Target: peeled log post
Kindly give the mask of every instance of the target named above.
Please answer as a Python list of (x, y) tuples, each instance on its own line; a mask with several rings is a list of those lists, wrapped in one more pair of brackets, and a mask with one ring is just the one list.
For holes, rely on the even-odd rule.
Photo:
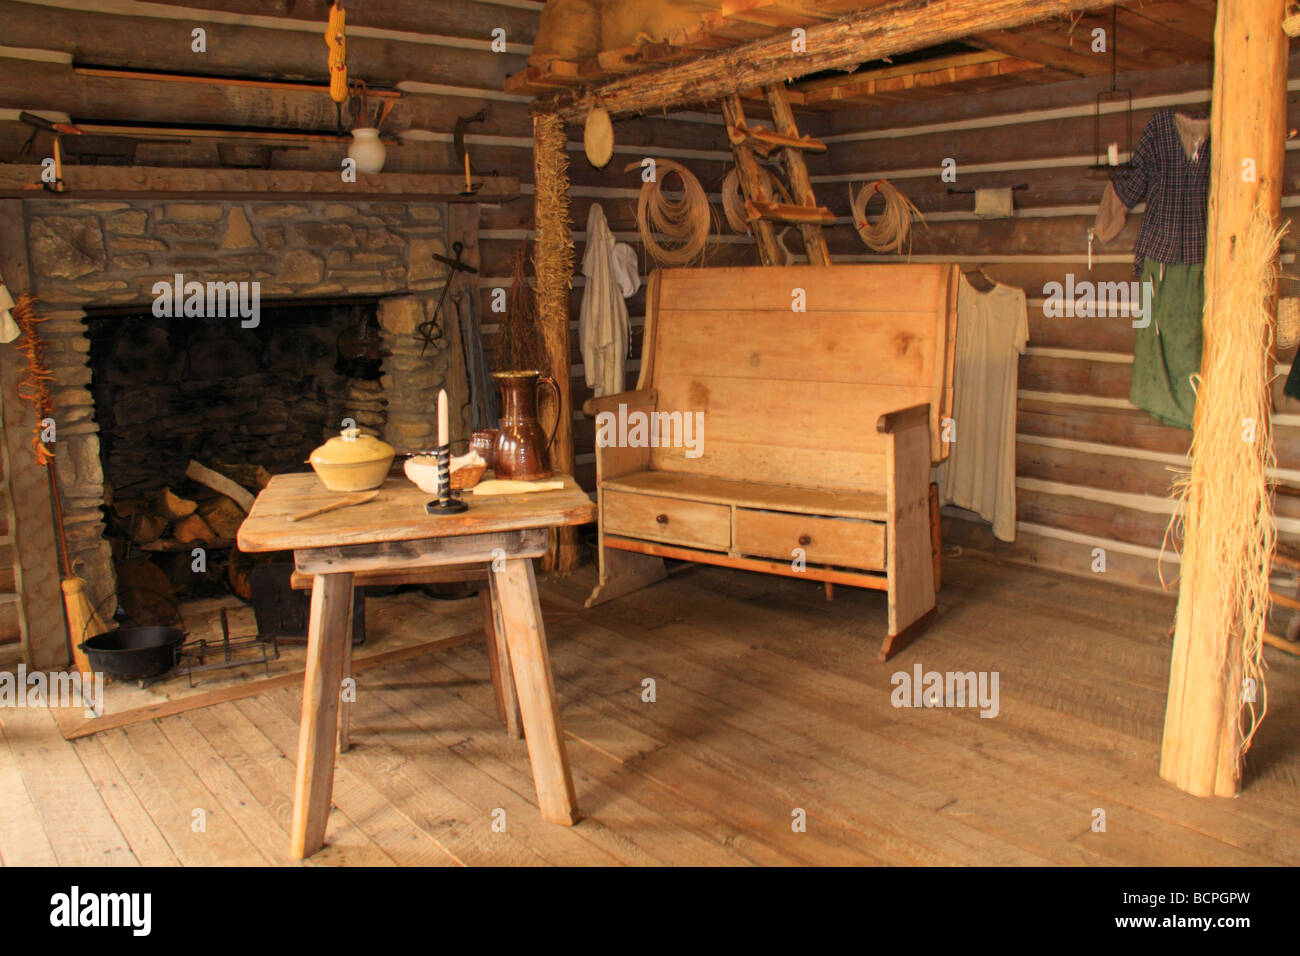
[[(543, 347), (549, 367), (546, 371), (556, 380), (560, 397), (560, 407), (555, 409), (546, 390), (541, 393), (548, 405), (540, 412), (543, 422), (557, 421), (554, 439), (549, 452), (552, 470), (572, 475), (574, 470), (570, 372), (569, 296), (573, 271), (574, 252), (569, 214), (567, 142), (563, 123), (556, 115), (538, 115), (534, 119), (535, 206), (534, 211), (535, 233), (534, 258), (536, 311)], [(571, 571), (578, 563), (576, 528), (566, 527), (557, 530), (543, 567), (563, 572)]]
[[(1160, 771), (1162, 777), (1195, 796), (1234, 796), (1241, 788), (1243, 749), (1243, 675), (1258, 628), (1259, 604), (1241, 584), (1225, 588), (1224, 581), (1267, 583), (1267, 550), (1272, 541), (1267, 491), (1263, 481), (1263, 458), (1247, 454), (1248, 444), (1225, 434), (1241, 425), (1223, 413), (1243, 394), (1257, 396), (1259, 409), (1246, 412), (1261, 418), (1257, 441), (1269, 443), (1266, 332), (1260, 319), (1275, 322), (1275, 293), (1267, 291), (1259, 308), (1259, 268), (1250, 262), (1258, 212), (1274, 227), (1279, 220), (1286, 128), (1287, 40), (1282, 29), (1284, 0), (1219, 0), (1215, 38), (1215, 67), (1210, 136), (1212, 164), (1205, 267), (1206, 301), (1201, 385), (1198, 394), (1185, 524), (1186, 530)], [(1225, 562), (1222, 543), (1243, 514), (1252, 521)], [(1255, 482), (1235, 480), (1227, 471), (1240, 468), (1242, 460), (1261, 473)], [(1227, 308), (1226, 301), (1239, 302), (1253, 282), (1256, 308)], [(1233, 361), (1235, 377), (1223, 371)], [(1216, 444), (1215, 454), (1199, 446)]]

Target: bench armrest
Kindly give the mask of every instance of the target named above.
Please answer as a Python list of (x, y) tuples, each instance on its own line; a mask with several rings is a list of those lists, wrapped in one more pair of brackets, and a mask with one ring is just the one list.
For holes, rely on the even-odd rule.
[(601, 412), (617, 412), (619, 405), (625, 405), (630, 408), (654, 408), (657, 402), (657, 392), (651, 388), (645, 390), (627, 391), (610, 395), (587, 399), (583, 404), (583, 412), (590, 417), (594, 417)]
[(900, 431), (910, 427), (923, 424), (928, 427), (930, 416), (930, 405), (926, 403), (912, 406), (904, 409), (892, 411), (879, 416), (876, 427), (879, 434), (888, 434)]

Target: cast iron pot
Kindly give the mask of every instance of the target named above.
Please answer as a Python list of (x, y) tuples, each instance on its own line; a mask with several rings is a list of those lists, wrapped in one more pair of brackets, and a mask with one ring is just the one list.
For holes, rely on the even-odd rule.
[(94, 670), (113, 678), (125, 680), (140, 680), (158, 676), (170, 671), (176, 664), (186, 634), (175, 628), (163, 626), (131, 626), (121, 628), (89, 638), (80, 645)]

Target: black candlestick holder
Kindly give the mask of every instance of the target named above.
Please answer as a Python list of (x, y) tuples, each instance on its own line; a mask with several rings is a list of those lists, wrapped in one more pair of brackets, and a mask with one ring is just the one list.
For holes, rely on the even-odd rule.
[(453, 497), (450, 485), (450, 445), (442, 445), (433, 452), (436, 460), (439, 495), (438, 500), (430, 501), (425, 505), (427, 514), (436, 516), (462, 513), (468, 509), (468, 505), (463, 501)]

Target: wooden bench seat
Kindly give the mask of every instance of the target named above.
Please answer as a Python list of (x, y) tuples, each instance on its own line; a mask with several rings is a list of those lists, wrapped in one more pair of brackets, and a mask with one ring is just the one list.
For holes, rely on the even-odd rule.
[(663, 579), (665, 557), (888, 592), (888, 630), (881, 649), (882, 660), (905, 646), (927, 623), (935, 607), (937, 563), (931, 540), (930, 467), (947, 456), (947, 421), (951, 414), (958, 269), (953, 264), (872, 264), (868, 265), (659, 270), (651, 276), (638, 389), (585, 402), (585, 412), (596, 417), (599, 583), (587, 601), (589, 607)]

